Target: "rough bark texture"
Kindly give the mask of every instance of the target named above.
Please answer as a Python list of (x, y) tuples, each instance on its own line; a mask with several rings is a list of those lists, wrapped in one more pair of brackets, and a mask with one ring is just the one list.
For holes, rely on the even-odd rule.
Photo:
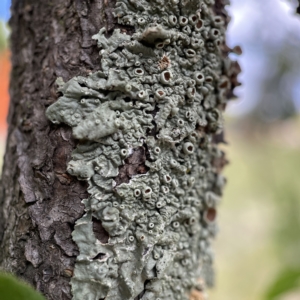
[(55, 127), (45, 118), (45, 109), (57, 99), (55, 80), (60, 75), (65, 81), (78, 74), (84, 75), (98, 68), (98, 50), (91, 38), (104, 24), (111, 30), (115, 25), (111, 14), (114, 1), (93, 0), (55, 0), (51, 1), (15, 0), (12, 4), (12, 17), (10, 23), (12, 29), (11, 46), (12, 51), (11, 102), (8, 120), (9, 124), (5, 161), (2, 173), (0, 231), (0, 267), (12, 272), (28, 281), (40, 290), (49, 299), (71, 299), (69, 283), (78, 249), (70, 237), (75, 222), (83, 213), (83, 206), (80, 201), (87, 196), (86, 185), (66, 173), (66, 164), (76, 143), (71, 137), (71, 130), (66, 126)]
[[(11, 100), (8, 122), (9, 126), (7, 145), (0, 192), (0, 268), (10, 271), (30, 282), (50, 300), (71, 299), (70, 282), (78, 250), (71, 237), (75, 221), (83, 215), (82, 199), (87, 198), (86, 184), (67, 174), (66, 167), (76, 143), (71, 136), (71, 129), (65, 125), (54, 126), (45, 118), (45, 109), (58, 98), (55, 82), (57, 77), (61, 77), (66, 81), (77, 75), (85, 75), (99, 69), (99, 57), (96, 43), (91, 38), (101, 27), (106, 26), (110, 32), (116, 25), (112, 15), (115, 0), (55, 0), (39, 2), (35, 0), (12, 0), (12, 18), (10, 22), (12, 29), (11, 47), (12, 51)], [(144, 172), (143, 158), (145, 154), (142, 150), (142, 158), (132, 157), (133, 163), (128, 159), (128, 166), (124, 166), (121, 182), (132, 172)], [(103, 240), (107, 240), (107, 232), (95, 221), (94, 232)], [(215, 6), (217, 14), (223, 15), (226, 1), (217, 0)], [(236, 78), (240, 68), (236, 64), (236, 70), (232, 71), (232, 81), (233, 87), (238, 84)], [(224, 49), (225, 54), (231, 50)]]

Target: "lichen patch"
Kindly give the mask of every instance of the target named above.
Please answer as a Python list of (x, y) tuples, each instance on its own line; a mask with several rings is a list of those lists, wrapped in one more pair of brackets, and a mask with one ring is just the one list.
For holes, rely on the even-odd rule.
[(226, 14), (216, 15), (213, 0), (187, 0), (117, 0), (114, 14), (120, 26), (129, 26), (135, 28), (132, 36), (116, 28), (110, 37), (106, 37), (104, 28), (92, 38), (97, 40), (101, 56), (100, 70), (87, 76), (77, 76), (65, 83), (60, 80), (59, 91), (63, 94), (47, 111), (48, 118), (55, 123), (65, 123), (72, 127), (73, 135), (80, 141), (68, 165), (68, 173), (88, 183), (89, 198), (84, 200), (85, 215), (76, 222), (73, 237), (80, 251), (71, 282), (74, 300), (90, 299), (121, 300), (187, 300), (192, 290), (194, 299), (202, 299), (197, 278), (201, 277), (210, 286), (213, 282), (211, 239), (217, 234), (217, 208), (225, 181), (220, 173), (226, 161), (223, 154), (218, 148), (217, 139), (223, 128), (222, 108), (226, 106), (228, 96), (236, 83), (236, 75), (230, 66), (235, 65), (224, 55)]

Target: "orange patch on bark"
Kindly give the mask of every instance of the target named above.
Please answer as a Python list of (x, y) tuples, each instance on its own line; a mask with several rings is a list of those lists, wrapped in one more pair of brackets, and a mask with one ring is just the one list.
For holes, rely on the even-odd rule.
[(9, 103), (9, 82), (11, 66), (10, 61), (10, 52), (7, 50), (0, 52), (0, 132), (1, 134), (5, 132), (7, 128), (6, 118), (7, 118)]
[(193, 290), (190, 295), (190, 300), (205, 300), (205, 298), (202, 292), (201, 291)]

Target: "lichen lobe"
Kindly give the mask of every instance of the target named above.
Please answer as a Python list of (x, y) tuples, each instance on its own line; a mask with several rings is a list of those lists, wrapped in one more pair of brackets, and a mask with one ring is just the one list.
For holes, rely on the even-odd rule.
[(225, 181), (221, 174), (223, 154), (214, 142), (214, 137), (222, 131), (222, 111), (227, 102), (227, 96), (232, 89), (229, 78), (231, 61), (221, 54), (221, 47), (225, 45), (225, 21), (213, 12), (213, 1), (187, 0), (183, 1), (173, 0), (119, 0), (116, 4), (115, 15), (120, 25), (134, 27), (135, 33), (131, 36), (116, 28), (108, 39), (103, 28), (93, 38), (97, 40), (101, 55), (101, 70), (86, 76), (76, 76), (66, 83), (59, 80), (59, 90), (62, 94), (58, 101), (48, 108), (47, 115), (53, 123), (65, 123), (72, 127), (74, 137), (80, 141), (68, 165), (68, 172), (80, 180), (88, 181), (90, 198), (84, 200), (85, 215), (76, 222), (73, 238), (80, 250), (72, 280), (73, 299), (141, 300), (186, 300), (191, 290), (201, 290), (198, 281), (199, 276), (209, 285), (213, 282), (212, 262), (213, 258), (210, 242), (217, 232), (216, 218), (218, 205)]

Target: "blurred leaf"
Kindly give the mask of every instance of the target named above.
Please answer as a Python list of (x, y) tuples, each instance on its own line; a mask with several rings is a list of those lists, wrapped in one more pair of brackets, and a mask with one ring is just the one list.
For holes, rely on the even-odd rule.
[(11, 275), (5, 273), (1, 273), (0, 276), (0, 299), (3, 300), (45, 300), (45, 298), (37, 292), (31, 287), (27, 284), (21, 281), (20, 281)]
[(0, 21), (0, 51), (4, 50), (6, 47), (6, 39), (4, 31), (4, 26), (2, 21)]
[(300, 287), (300, 269), (295, 269), (297, 270), (288, 269), (290, 270), (284, 270), (277, 278), (269, 288), (267, 294), (266, 292), (265, 300), (272, 300), (276, 298), (277, 297), (292, 291), (293, 290)]

